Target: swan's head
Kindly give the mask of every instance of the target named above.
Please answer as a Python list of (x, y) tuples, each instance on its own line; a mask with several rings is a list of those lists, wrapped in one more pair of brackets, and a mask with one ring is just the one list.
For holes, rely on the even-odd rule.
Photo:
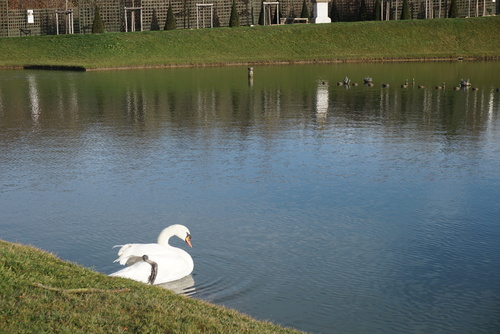
[(172, 236), (176, 236), (185, 241), (188, 246), (192, 248), (191, 240), (191, 236), (190, 232), (188, 228), (184, 226), (179, 224), (175, 224), (168, 227), (163, 230), (158, 238), (158, 243), (161, 244), (167, 243), (168, 245), (168, 239)]
[(191, 240), (191, 236), (188, 232), (185, 239), (184, 239), (187, 244), (191, 249), (192, 247)]
[(179, 237), (180, 239), (184, 240), (189, 247), (192, 248), (191, 240), (191, 236), (190, 232), (188, 228), (182, 225), (172, 225), (175, 226), (177, 230), (175, 235)]

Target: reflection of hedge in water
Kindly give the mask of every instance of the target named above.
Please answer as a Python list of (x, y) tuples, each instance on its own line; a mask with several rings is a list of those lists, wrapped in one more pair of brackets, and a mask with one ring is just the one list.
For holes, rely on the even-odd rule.
[[(297, 129), (306, 126), (311, 118), (316, 118), (318, 102), (326, 94), (326, 114), (323, 119), (331, 123), (354, 122), (360, 124), (378, 124), (380, 128), (387, 127), (407, 132), (418, 126), (428, 126), (429, 130), (444, 134), (453, 134), (462, 131), (478, 134), (488, 128), (487, 123), (491, 121), (486, 112), (485, 106), (498, 107), (500, 96), (488, 89), (495, 81), (485, 75), (491, 67), (475, 64), (467, 68), (478, 76), (481, 89), (476, 92), (470, 90), (454, 92), (451, 87), (458, 83), (448, 82), (447, 90), (409, 88), (404, 90), (392, 79), (390, 88), (386, 89), (377, 84), (371, 88), (360, 85), (349, 89), (334, 84), (338, 71), (325, 72), (329, 86), (322, 83), (311, 83), (316, 74), (307, 76), (307, 67), (300, 67), (298, 71), (291, 70), (283, 71), (277, 66), (264, 69), (272, 74), (262, 76), (260, 71), (252, 89), (247, 89), (246, 76), (236, 79), (231, 73), (232, 69), (182, 70), (171, 70), (152, 74), (148, 71), (129, 73), (119, 71), (112, 76), (100, 71), (82, 79), (53, 72), (54, 79), (49, 82), (36, 76), (13, 85), (4, 85), (0, 91), (0, 99), (15, 101), (14, 117), (4, 120), (4, 126), (8, 127), (35, 116), (41, 128), (53, 126), (61, 121), (73, 125), (75, 133), (88, 131), (87, 127), (80, 127), (80, 119), (97, 119), (101, 122), (121, 122), (137, 125), (139, 129), (153, 129), (172, 123), (185, 129), (206, 130), (206, 124), (216, 122), (221, 126), (233, 127), (237, 123), (241, 131), (251, 124), (265, 124), (265, 130), (281, 126), (282, 121), (294, 123)], [(381, 73), (394, 74), (394, 66), (375, 65), (375, 82)], [(59, 92), (57, 102), (53, 99), (38, 99), (35, 112), (25, 113), (35, 108), (30, 96), (52, 96), (54, 91)], [(442, 64), (417, 65), (418, 72), (425, 76)], [(292, 79), (304, 76), (308, 79), (304, 82)], [(423, 82), (429, 86), (436, 76)], [(345, 68), (348, 72), (355, 71), (353, 65)], [(363, 76), (357, 75), (352, 78), (360, 82)], [(444, 69), (448, 71), (455, 67), (451, 64)], [(402, 84), (405, 78), (395, 75)]]
[[(125, 12), (124, 7), (142, 7), (143, 24), (143, 30), (150, 30), (154, 12), (158, 19), (160, 27), (164, 27), (166, 20), (168, 6), (171, 2), (175, 18), (177, 29), (197, 28), (197, 17), (196, 4), (207, 3), (213, 3), (215, 26), (228, 26), (233, 0), (99, 0), (95, 1), (83, 0), (67, 1), (68, 9), (72, 9), (74, 14), (74, 33), (89, 33), (94, 19), (95, 5), (99, 6), (106, 31), (111, 32), (125, 31)], [(22, 34), (21, 29), (30, 30), (32, 35), (40, 35), (55, 34), (55, 10), (65, 9), (66, 0), (0, 0), (0, 36), (18, 36)], [(368, 21), (375, 18), (374, 8), (376, 4), (376, 0), (335, 0), (334, 21), (355, 21), (365, 17)], [(426, 1), (420, 0), (409, 0), (410, 17), (416, 19), (448, 17), (451, 0), (433, 0), (426, 5)], [(467, 0), (457, 0), (458, 17), (491, 15), (500, 12), (500, 2), (483, 1), (471, 3)], [(257, 25), (262, 6), (262, 0), (235, 0), (240, 20), (241, 26)], [(385, 19), (400, 19), (404, 1), (393, 1), (381, 0), (381, 13), (377, 13)], [(300, 17), (304, 0), (280, 0), (281, 17)], [(35, 24), (27, 24), (26, 9), (34, 9)], [(208, 9), (200, 10), (198, 15), (205, 17), (205, 26), (210, 26), (206, 22), (210, 17)], [(312, 1), (306, 0), (310, 16), (313, 15)], [(65, 34), (64, 19), (60, 19), (60, 32)], [(136, 15), (136, 30), (140, 30), (140, 16)], [(360, 12), (364, 1), (366, 8), (366, 15)], [(329, 5), (329, 15), (331, 15), (332, 1)], [(130, 12), (127, 16), (130, 22)]]

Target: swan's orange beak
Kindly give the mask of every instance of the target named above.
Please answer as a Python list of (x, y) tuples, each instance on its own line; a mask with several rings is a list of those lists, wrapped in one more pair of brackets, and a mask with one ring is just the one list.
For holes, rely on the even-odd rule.
[(191, 240), (191, 236), (189, 233), (185, 239), (185, 241), (190, 248), (192, 248)]

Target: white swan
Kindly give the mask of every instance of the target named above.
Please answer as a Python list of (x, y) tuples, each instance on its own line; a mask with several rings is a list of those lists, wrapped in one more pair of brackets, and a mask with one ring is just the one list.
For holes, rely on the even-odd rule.
[(119, 257), (113, 262), (118, 262), (122, 265), (127, 265), (127, 267), (109, 275), (114, 276), (127, 278), (146, 283), (155, 284), (159, 284), (174, 281), (182, 278), (188, 275), (193, 271), (194, 265), (192, 258), (186, 251), (169, 245), (168, 240), (174, 235), (183, 240), (191, 247), (191, 235), (188, 229), (182, 225), (176, 224), (166, 228), (160, 233), (157, 243), (143, 244), (128, 244), (121, 246), (118, 255)]

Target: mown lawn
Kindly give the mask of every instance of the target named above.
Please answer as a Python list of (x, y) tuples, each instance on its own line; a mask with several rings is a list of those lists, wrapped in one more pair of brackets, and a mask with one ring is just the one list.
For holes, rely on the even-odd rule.
[(214, 305), (188, 297), (177, 295), (163, 288), (148, 285), (125, 279), (110, 277), (59, 259), (53, 255), (31, 247), (0, 241), (0, 333), (229, 333), (299, 333), (298, 331), (279, 327), (270, 323), (258, 321), (232, 310)]
[(344, 22), (327, 24), (306, 24), (249, 27), (120, 33), (89, 34), (0, 38), (0, 66), (51, 65), (81, 66), (89, 69), (96, 68), (175, 66), (190, 66), (288, 62), (413, 60), (447, 58), (500, 59), (500, 39), (497, 34), (500, 29), (500, 17), (480, 17), (464, 19), (438, 19), (428, 20)]

